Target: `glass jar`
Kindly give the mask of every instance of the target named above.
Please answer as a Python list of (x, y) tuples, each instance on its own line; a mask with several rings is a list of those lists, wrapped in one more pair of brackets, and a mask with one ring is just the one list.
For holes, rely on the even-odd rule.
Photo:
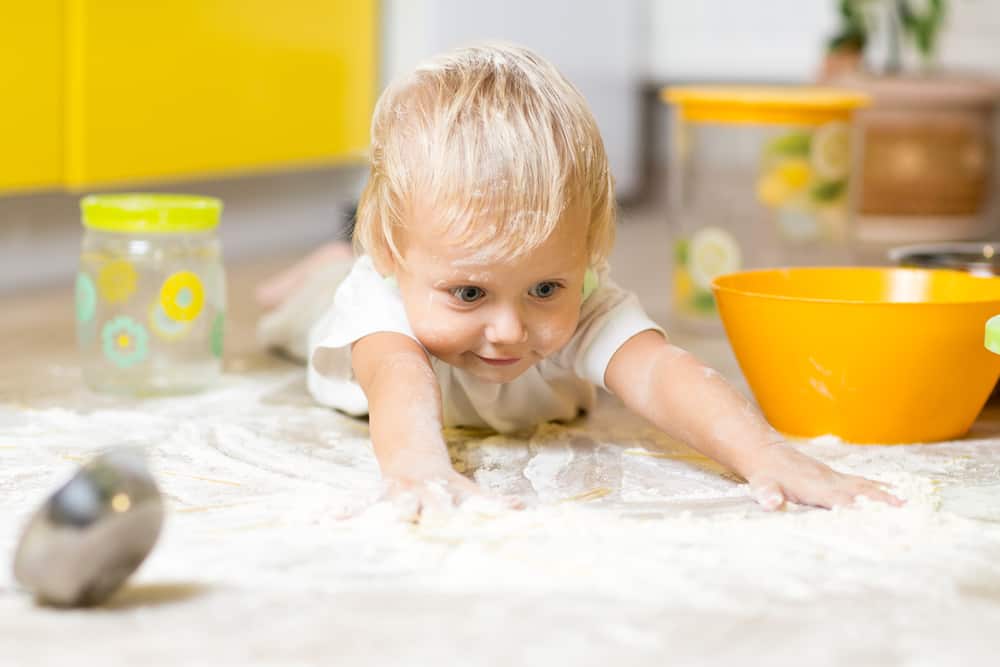
[(216, 230), (223, 205), (215, 198), (178, 195), (123, 194), (86, 196), (81, 202), (84, 232), (76, 288), (76, 324), (84, 381), (95, 391), (136, 395), (185, 393), (202, 389), (216, 380), (221, 370), (225, 304), (225, 277)]
[(863, 95), (835, 89), (738, 87), (680, 87), (664, 90), (663, 99), (675, 105), (668, 188), (673, 239), (673, 272), (672, 311), (677, 322), (703, 330), (721, 331), (710, 283), (716, 276), (745, 269), (801, 265), (837, 265), (851, 261), (847, 242), (850, 230), (854, 159), (853, 111), (867, 102)]

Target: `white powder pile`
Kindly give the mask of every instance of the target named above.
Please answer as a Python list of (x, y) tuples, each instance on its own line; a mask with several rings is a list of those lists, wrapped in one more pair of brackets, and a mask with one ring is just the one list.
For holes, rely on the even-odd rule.
[[(1000, 449), (975, 442), (913, 447), (853, 447), (827, 437), (801, 446), (836, 468), (889, 482), (908, 503), (899, 510), (863, 500), (856, 508), (827, 511), (791, 506), (787, 511), (766, 514), (747, 497), (746, 486), (717, 466), (613, 405), (604, 405), (586, 422), (565, 427), (547, 426), (522, 439), (459, 431), (448, 433), (455, 465), (494, 492), (523, 496), (530, 507), (519, 513), (478, 501), (451, 513), (425, 516), (419, 526), (393, 521), (391, 508), (379, 504), (349, 520), (337, 519), (344, 511), (368, 506), (380, 490), (365, 424), (310, 405), (301, 399), (299, 372), (232, 383), (205, 397), (148, 402), (131, 409), (99, 410), (3, 408), (0, 412), (0, 513), (0, 550), (11, 553), (24, 520), (41, 499), (96, 450), (124, 441), (145, 447), (170, 509), (163, 539), (136, 578), (136, 585), (179, 582), (205, 592), (172, 605), (135, 608), (128, 616), (191, 631), (199, 617), (210, 628), (228, 604), (275, 619), (287, 617), (286, 605), (324, 615), (345, 596), (387, 596), (374, 618), (387, 618), (419, 600), (493, 599), (492, 614), (514, 614), (524, 600), (551, 600), (550, 614), (563, 614), (560, 601), (621, 606), (646, 615), (641, 622), (586, 617), (601, 641), (620, 650), (659, 651), (671, 631), (655, 618), (758, 619), (757, 631), (804, 623), (819, 636), (830, 619), (818, 612), (848, 599), (865, 619), (877, 614), (887, 625), (859, 631), (856, 640), (876, 646), (889, 631), (907, 656), (926, 638), (926, 609), (940, 609), (955, 632), (1000, 615), (990, 601), (1000, 598), (1000, 514)], [(4, 572), (0, 626), (102, 635), (114, 645), (114, 615), (79, 615), (57, 628), (39, 620), (48, 611), (33, 609)], [(483, 619), (441, 601), (439, 611), (456, 628), (478, 628)], [(303, 632), (278, 621), (260, 637)], [(680, 629), (672, 646), (696, 653)], [(493, 617), (489, 622), (519, 627), (515, 617)], [(223, 640), (202, 638), (207, 656)]]

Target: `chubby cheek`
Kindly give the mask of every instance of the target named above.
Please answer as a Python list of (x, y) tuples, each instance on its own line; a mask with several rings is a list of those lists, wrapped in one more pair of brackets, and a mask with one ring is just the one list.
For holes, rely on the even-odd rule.
[(439, 304), (437, 295), (432, 292), (415, 288), (408, 289), (404, 288), (403, 293), (404, 304), (407, 312), (407, 317), (418, 340), (432, 354), (439, 357), (443, 356), (453, 337), (451, 333), (453, 326), (451, 314)]
[(557, 351), (570, 341), (578, 323), (579, 315), (578, 309), (562, 309), (558, 312), (536, 323), (534, 330), (534, 349), (543, 356), (547, 356)]
[(470, 330), (469, 323), (449, 312), (432, 312), (419, 319), (413, 319), (414, 324), (413, 329), (418, 339), (432, 355), (446, 360), (467, 350), (474, 346), (474, 332)]

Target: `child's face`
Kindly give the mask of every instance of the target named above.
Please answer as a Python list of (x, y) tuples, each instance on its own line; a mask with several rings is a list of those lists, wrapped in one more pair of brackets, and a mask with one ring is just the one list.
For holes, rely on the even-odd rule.
[(406, 265), (397, 271), (397, 278), (409, 320), (417, 338), (432, 355), (483, 380), (500, 383), (512, 381), (533, 365), (564, 346), (573, 335), (579, 319), (584, 277), (588, 262), (585, 215), (569, 209), (554, 232), (541, 246), (516, 258), (490, 257), (453, 244), (434, 222), (433, 211), (416, 207), (407, 229), (403, 250)]

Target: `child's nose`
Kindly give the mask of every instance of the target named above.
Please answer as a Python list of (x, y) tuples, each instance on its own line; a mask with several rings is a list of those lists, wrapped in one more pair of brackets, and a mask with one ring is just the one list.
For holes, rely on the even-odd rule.
[(486, 337), (489, 342), (494, 344), (507, 345), (522, 343), (527, 340), (527, 330), (518, 309), (511, 307), (506, 307), (498, 309), (486, 329)]

